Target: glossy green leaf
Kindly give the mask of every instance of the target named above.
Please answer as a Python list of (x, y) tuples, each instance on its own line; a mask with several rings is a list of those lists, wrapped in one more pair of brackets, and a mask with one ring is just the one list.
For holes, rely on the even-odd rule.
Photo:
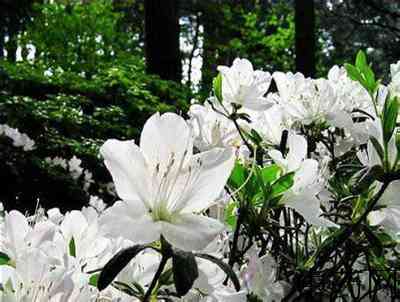
[(95, 287), (97, 287), (98, 281), (100, 274), (101, 273), (96, 273), (98, 274), (93, 274), (89, 279), (89, 284)]
[(9, 256), (2, 252), (0, 252), (0, 265), (4, 265), (8, 264), (10, 260)]
[(272, 184), (271, 188), (272, 188), (271, 194), (271, 198), (277, 197), (277, 196), (282, 194), (288, 190), (293, 186), (295, 172), (291, 172), (282, 176)]
[(384, 107), (386, 107), (386, 111), (384, 112), (383, 121), (383, 132), (384, 140), (387, 144), (391, 138), (395, 129), (396, 125), (399, 107), (398, 103), (397, 98), (394, 98), (386, 101), (389, 103)]
[(267, 166), (262, 168), (261, 171), (262, 178), (264, 182), (270, 184), (276, 180), (279, 176), (281, 172), (281, 169), (275, 164), (271, 164), (273, 165)]
[(69, 243), (69, 252), (70, 256), (75, 257), (76, 257), (76, 247), (74, 237), (72, 237)]
[(213, 79), (213, 86), (214, 94), (219, 102), (221, 102), (223, 101), (222, 92), (222, 76), (223, 75), (219, 74)]

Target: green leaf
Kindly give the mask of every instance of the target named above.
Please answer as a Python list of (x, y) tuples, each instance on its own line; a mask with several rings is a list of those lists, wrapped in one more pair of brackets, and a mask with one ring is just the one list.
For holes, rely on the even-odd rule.
[(380, 158), (382, 163), (384, 162), (384, 152), (383, 148), (376, 138), (372, 136), (370, 136), (370, 140), (374, 147)]
[(376, 256), (382, 256), (383, 254), (383, 249), (384, 251), (383, 245), (381, 241), (378, 236), (376, 236), (374, 232), (366, 225), (364, 227), (364, 233), (374, 252)]
[(74, 237), (72, 237), (69, 243), (69, 253), (72, 257), (76, 257), (76, 247)]
[(101, 273), (96, 273), (98, 274), (92, 274), (94, 275), (90, 276), (89, 280), (89, 284), (95, 287), (97, 287), (98, 281), (100, 274)]
[(223, 75), (219, 74), (213, 79), (213, 87), (214, 93), (216, 97), (219, 102), (222, 102), (223, 98), (222, 97), (222, 76)]
[(252, 129), (251, 130), (249, 136), (252, 141), (257, 145), (261, 145), (260, 144), (263, 140), (262, 138), (256, 130)]
[(361, 50), (359, 50), (356, 57), (356, 67), (361, 71), (364, 66), (368, 66), (366, 57), (363, 51)]
[(224, 213), (225, 213), (225, 222), (233, 229), (234, 229), (236, 225), (237, 217), (235, 212), (236, 204), (235, 202), (231, 202), (226, 205)]
[(173, 274), (174, 282), (177, 293), (180, 297), (186, 295), (188, 291), (192, 288), (194, 282), (198, 277), (198, 267), (193, 253), (177, 249), (174, 249), (173, 256), (172, 254)]
[(272, 184), (271, 189), (272, 187), (271, 198), (272, 198), (276, 197), (280, 195), (285, 192), (292, 187), (294, 182), (294, 178), (295, 172), (291, 172), (282, 176)]
[(243, 185), (244, 182), (246, 181), (247, 171), (245, 167), (237, 161), (231, 173), (229, 180), (229, 185), (235, 188), (238, 188)]
[(134, 245), (134, 246), (126, 248), (120, 251), (110, 260), (107, 263), (102, 270), (98, 279), (97, 286), (98, 289), (101, 290), (105, 289), (125, 267), (134, 257), (142, 251), (147, 248), (147, 246), (141, 245)]
[(345, 64), (345, 68), (347, 72), (348, 75), (352, 80), (357, 81), (363, 86), (365, 87), (365, 82), (360, 72), (357, 68), (350, 64)]
[(128, 295), (138, 297), (139, 295), (143, 295), (143, 293), (141, 291), (137, 290), (137, 284), (133, 283), (132, 285), (136, 288), (134, 288), (128, 284), (119, 281), (115, 281), (113, 284), (113, 288), (114, 287)]
[(276, 180), (278, 178), (281, 171), (281, 169), (276, 164), (272, 164), (272, 165), (265, 167), (262, 168), (261, 171), (262, 178), (264, 182), (270, 184)]
[(160, 286), (163, 285), (171, 285), (173, 282), (173, 271), (171, 267), (170, 269), (169, 269), (162, 273), (159, 279), (159, 282)]
[(385, 143), (388, 143), (392, 136), (396, 126), (397, 119), (399, 108), (397, 98), (392, 98), (394, 99), (387, 100), (388, 104), (384, 113), (383, 120), (383, 135)]
[(384, 173), (382, 166), (378, 165), (376, 165), (372, 167), (366, 167), (362, 169), (353, 175), (350, 180), (349, 183), (351, 187), (351, 190), (353, 194), (359, 194), (369, 189), (373, 182), (377, 180), (381, 179)]
[(0, 252), (0, 265), (4, 265), (8, 264), (10, 260), (9, 256), (2, 252)]
[(239, 291), (241, 287), (240, 288), (240, 283), (238, 278), (235, 273), (229, 265), (220, 259), (214, 256), (206, 254), (200, 253), (196, 253), (195, 256), (201, 258), (205, 259), (212, 262), (217, 265), (218, 265), (218, 267), (224, 271), (227, 276), (232, 282), (237, 292), (238, 291)]

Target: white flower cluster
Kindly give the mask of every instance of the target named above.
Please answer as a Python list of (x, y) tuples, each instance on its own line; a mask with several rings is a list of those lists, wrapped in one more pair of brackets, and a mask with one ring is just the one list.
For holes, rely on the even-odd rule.
[(1, 124), (0, 127), (0, 135), (3, 135), (8, 137), (13, 141), (13, 145), (16, 147), (22, 147), (24, 151), (32, 151), (35, 147), (35, 143), (27, 134), (23, 133), (21, 133), (18, 129), (14, 128), (11, 127), (6, 124)]
[[(100, 292), (96, 287), (97, 272), (114, 254), (125, 247), (131, 246), (135, 243), (121, 237), (107, 236), (104, 231), (107, 227), (103, 216), (89, 206), (79, 211), (68, 212), (64, 215), (57, 209), (49, 209), (46, 215), (27, 217), (17, 211), (11, 211), (0, 217), (0, 259), (3, 263), (0, 267), (0, 302), (59, 302), (63, 301), (78, 302), (104, 302), (140, 301), (111, 286)], [(246, 289), (238, 292), (223, 284), (226, 276), (219, 266), (198, 258), (199, 276), (190, 292), (183, 298), (175, 301), (246, 301)], [(277, 297), (284, 292), (280, 283), (274, 281), (275, 266), (273, 259), (267, 256), (258, 260), (254, 250), (248, 265), (242, 269), (243, 285), (249, 290), (262, 293), (262, 297), (273, 295)], [(117, 277), (116, 281), (128, 284), (135, 283), (146, 290), (157, 268), (160, 256), (152, 250), (146, 250), (137, 256)], [(220, 237), (210, 243), (204, 251), (217, 257), (222, 257), (222, 246), (226, 244)], [(264, 266), (259, 267), (259, 260)]]
[(84, 175), (83, 182), (84, 180), (83, 189), (86, 191), (88, 191), (92, 183), (94, 183), (93, 176), (93, 174), (89, 171), (81, 167), (82, 161), (82, 160), (78, 158), (74, 155), (70, 160), (67, 160), (58, 156), (53, 158), (47, 157), (45, 158), (45, 162), (52, 166), (58, 166), (69, 172), (69, 173), (74, 180), (76, 180), (80, 178), (83, 173), (83, 177)]
[[(139, 293), (154, 290), (153, 277), (164, 259), (163, 244), (184, 253), (196, 252), (228, 262), (240, 278), (241, 289), (236, 291), (237, 284), (232, 280), (228, 283), (226, 272), (214, 263), (196, 256), (198, 275), (190, 289), (183, 297), (168, 296), (168, 301), (246, 301), (248, 294), (253, 294), (263, 301), (278, 301), (285, 296), (285, 282), (278, 281), (277, 263), (266, 251), (261, 254), (259, 245), (252, 241), (243, 254), (244, 261), (231, 264), (229, 253), (234, 241), (247, 242), (242, 234), (231, 232), (222, 219), (216, 219), (206, 213), (210, 208), (220, 217), (221, 200), (233, 199), (252, 177), (251, 172), (234, 192), (225, 188), (236, 162), (250, 168), (259, 163), (261, 168), (272, 166), (281, 175), (293, 176), (276, 192), (277, 207), (292, 209), (287, 219), (293, 222), (295, 213), (308, 223), (302, 232), (308, 232), (310, 226), (314, 238), (310, 246), (327, 234), (322, 231), (338, 228), (341, 220), (331, 220), (324, 212), (331, 197), (327, 185), (330, 174), (327, 165), (351, 150), (365, 168), (380, 167), (384, 171), (396, 171), (400, 160), (400, 152), (396, 142), (397, 125), (382, 127), (382, 110), (387, 110), (387, 95), (396, 96), (400, 91), (400, 63), (391, 66), (392, 80), (388, 87), (381, 85), (373, 94), (348, 77), (344, 69), (336, 66), (331, 69), (326, 79), (309, 79), (298, 73), (266, 72), (254, 70), (250, 62), (244, 59), (236, 59), (231, 67), (219, 66), (220, 77), (215, 83), (215, 94), (206, 104), (191, 104), (188, 121), (175, 113), (155, 114), (145, 122), (138, 145), (135, 141), (107, 140), (99, 150), (112, 177), (119, 200), (108, 208), (99, 197), (91, 196), (90, 207), (64, 214), (57, 209), (51, 209), (45, 214), (27, 218), (18, 211), (5, 212), (0, 220), (0, 287), (0, 301), (22, 301), (137, 301), (132, 296), (116, 288), (118, 284), (133, 285)], [(392, 181), (367, 218), (371, 226), (379, 225), (396, 234), (400, 234), (400, 180)], [(119, 250), (134, 245), (145, 245), (149, 248), (135, 257), (117, 276), (114, 284), (101, 291), (96, 288), (98, 272)], [(75, 157), (68, 160), (58, 157), (45, 159), (49, 164), (62, 167), (76, 180), (84, 175), (86, 191), (93, 181), (91, 173), (81, 167), (81, 160)], [(21, 145), (21, 133), (8, 130), (16, 145)], [(171, 282), (162, 287), (163, 293), (178, 291)], [(166, 273), (174, 264), (168, 259), (165, 267), (160, 266)], [(266, 156), (257, 159), (257, 148), (262, 148)], [(276, 84), (277, 92), (268, 92), (272, 81)], [(381, 183), (372, 187), (372, 193), (379, 191)], [(301, 235), (296, 240), (296, 245), (305, 237)], [(271, 248), (268, 242), (263, 248)], [(318, 143), (311, 141), (316, 136)]]

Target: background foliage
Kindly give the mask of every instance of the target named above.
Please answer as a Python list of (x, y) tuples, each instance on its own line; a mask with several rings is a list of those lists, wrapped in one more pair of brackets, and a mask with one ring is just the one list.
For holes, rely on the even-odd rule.
[[(186, 70), (182, 82), (167, 81), (146, 72), (145, 55), (145, 4), (143, 0), (118, 1), (114, 0), (62, 0), (54, 1), (23, 0), (17, 1), (1, 1), (0, 9), (0, 124), (7, 124), (29, 135), (36, 143), (36, 148), (28, 153), (13, 146), (8, 138), (2, 137), (0, 143), (0, 177), (5, 188), (0, 193), (0, 199), (7, 207), (33, 211), (39, 202), (45, 207), (58, 206), (66, 210), (78, 207), (88, 202), (90, 195), (98, 195), (109, 203), (116, 198), (105, 188), (110, 179), (98, 157), (98, 147), (106, 138), (137, 139), (144, 121), (155, 111), (185, 112), (193, 97), (203, 100), (208, 96), (212, 79), (216, 73), (216, 67), (221, 64), (228, 65), (238, 56), (250, 58), (256, 68), (287, 71), (295, 69), (295, 38), (294, 1), (264, 0), (240, 1), (180, 1), (179, 6), (181, 45), (188, 44), (179, 51)], [(398, 6), (394, 1), (370, 0), (361, 5), (359, 1), (315, 1), (316, 23), (316, 66), (318, 75), (326, 74), (328, 66), (351, 60), (358, 48), (366, 49), (378, 75), (387, 74), (389, 64), (400, 58), (397, 43), (400, 37)], [(58, 156), (68, 160), (75, 156), (82, 160), (82, 167), (92, 173), (96, 182), (87, 190), (83, 189), (83, 173), (79, 179), (73, 179), (67, 170), (49, 165), (44, 159)], [(201, 78), (191, 75), (196, 68), (201, 74)], [(165, 49), (159, 48), (159, 56), (163, 55)]]

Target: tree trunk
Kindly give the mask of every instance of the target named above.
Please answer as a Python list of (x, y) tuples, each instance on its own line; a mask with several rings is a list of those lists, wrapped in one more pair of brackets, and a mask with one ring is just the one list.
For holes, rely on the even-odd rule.
[(0, 31), (0, 59), (3, 59), (4, 57), (4, 48), (5, 36), (5, 32), (3, 26), (5, 25), (0, 25), (1, 26)]
[(159, 75), (163, 79), (180, 82), (182, 77), (182, 70), (181, 55), (179, 45), (179, 36), (180, 32), (179, 25), (178, 0), (145, 0), (145, 49), (147, 72)]
[(297, 71), (302, 72), (305, 76), (310, 77), (315, 76), (316, 65), (315, 58), (315, 21), (314, 0), (295, 0), (295, 25), (296, 67)]

